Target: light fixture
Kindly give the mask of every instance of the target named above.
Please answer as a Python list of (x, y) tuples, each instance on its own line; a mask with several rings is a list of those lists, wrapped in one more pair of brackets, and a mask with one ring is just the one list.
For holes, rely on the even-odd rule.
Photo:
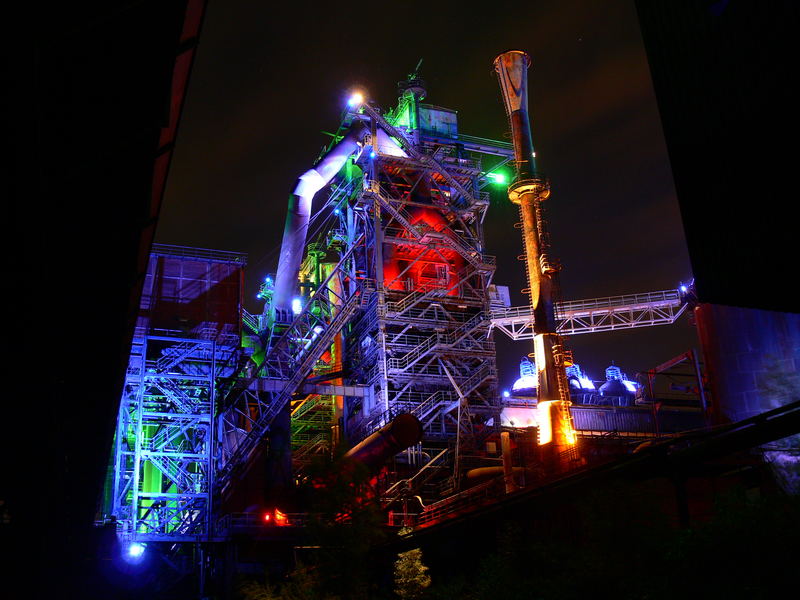
[(131, 542), (126, 547), (123, 554), (123, 559), (130, 564), (135, 564), (139, 563), (144, 559), (146, 547), (145, 543), (135, 542)]
[(500, 185), (507, 184), (507, 177), (505, 173), (499, 172), (489, 172), (491, 173), (486, 173), (486, 177), (493, 183)]
[(298, 315), (302, 312), (303, 308), (302, 299), (297, 297), (292, 300), (291, 305), (291, 309), (294, 315)]
[(361, 105), (365, 101), (362, 93), (358, 92), (354, 92), (349, 98), (347, 103), (348, 107), (353, 108)]

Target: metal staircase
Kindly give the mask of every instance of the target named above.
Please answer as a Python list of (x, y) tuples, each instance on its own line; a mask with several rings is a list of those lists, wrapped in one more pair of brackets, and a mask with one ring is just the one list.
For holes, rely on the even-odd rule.
[(403, 372), (435, 348), (440, 347), (452, 347), (462, 341), (474, 331), (485, 323), (486, 317), (483, 312), (479, 312), (452, 332), (448, 334), (443, 334), (437, 333), (431, 336), (427, 337), (424, 341), (400, 358), (394, 359), (389, 359), (388, 364), (389, 369)]
[(461, 242), (456, 234), (446, 227), (447, 231), (440, 231), (424, 230), (412, 224), (404, 210), (396, 207), (389, 201), (388, 195), (380, 188), (376, 191), (365, 192), (365, 196), (376, 198), (382, 207), (416, 239), (419, 244), (431, 247), (445, 245), (453, 249), (457, 252), (480, 272), (492, 272), (496, 267), (496, 258), (482, 253), (478, 250)]
[[(270, 350), (258, 374), (285, 380), (285, 385), (281, 391), (272, 394), (268, 401), (264, 402), (261, 395), (247, 395), (243, 392), (256, 381), (257, 376), (245, 378), (234, 389), (233, 394), (239, 393), (225, 402), (226, 411), (220, 417), (219, 422), (226, 428), (222, 438), (222, 460), (217, 472), (217, 480), (223, 488), (227, 485), (233, 471), (247, 461), (270, 426), (271, 422), (285, 407), (292, 395), (311, 372), (317, 361), (333, 342), (335, 337), (350, 320), (359, 308), (364, 306), (375, 289), (371, 282), (363, 282), (349, 298), (336, 308), (333, 319), (328, 323), (314, 313), (315, 300), (320, 296), (326, 297), (332, 292), (328, 285), (330, 278), (320, 287), (301, 313)], [(246, 431), (240, 428), (236, 416), (251, 411), (252, 407), (234, 409), (235, 404), (243, 398), (250, 402), (257, 402), (258, 419), (250, 423)]]

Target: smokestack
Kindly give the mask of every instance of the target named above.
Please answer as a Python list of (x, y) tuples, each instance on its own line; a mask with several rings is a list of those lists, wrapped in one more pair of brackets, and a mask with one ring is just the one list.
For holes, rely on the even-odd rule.
[(527, 81), (527, 71), (531, 63), (529, 55), (523, 51), (513, 50), (499, 55), (494, 62), (494, 67), (498, 77), (505, 107), (511, 126), (517, 176), (522, 179), (528, 179), (534, 176), (536, 172), (535, 158), (528, 112)]
[(520, 207), (528, 284), (528, 293), (534, 321), (534, 353), (539, 382), (537, 394), (540, 405), (549, 402), (555, 403), (555, 411), (548, 410), (548, 416), (554, 415), (552, 429), (558, 432), (559, 444), (570, 445), (576, 443), (569, 410), (569, 391), (565, 370), (568, 357), (558, 334), (554, 308), (554, 300), (558, 267), (548, 258), (544, 235), (545, 225), (541, 203), (550, 196), (549, 182), (537, 172), (528, 111), (527, 86), (527, 72), (531, 62), (528, 54), (518, 50), (512, 50), (498, 55), (493, 64), (498, 76), (503, 100), (510, 123), (515, 156), (516, 176), (508, 191), (509, 200)]

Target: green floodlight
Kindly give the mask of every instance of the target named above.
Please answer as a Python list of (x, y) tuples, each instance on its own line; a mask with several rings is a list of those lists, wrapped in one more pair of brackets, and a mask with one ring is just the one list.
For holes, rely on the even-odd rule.
[(489, 172), (491, 173), (486, 173), (486, 177), (493, 183), (500, 185), (503, 185), (507, 183), (507, 177), (505, 173), (499, 172)]

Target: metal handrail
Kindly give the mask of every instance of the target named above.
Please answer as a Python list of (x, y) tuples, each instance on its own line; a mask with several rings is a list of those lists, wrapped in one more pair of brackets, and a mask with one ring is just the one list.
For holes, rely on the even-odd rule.
[(151, 255), (164, 256), (172, 256), (190, 258), (195, 258), (217, 262), (225, 262), (239, 264), (243, 266), (247, 264), (247, 253), (228, 251), (172, 245), (158, 244), (153, 244), (151, 250)]
[[(665, 305), (678, 305), (681, 301), (680, 294), (676, 289), (663, 291), (570, 301), (556, 303), (556, 313), (561, 316), (580, 311), (587, 311), (600, 310), (606, 308), (645, 308), (662, 301)], [(512, 319), (526, 317), (532, 317), (532, 310), (530, 306), (511, 307), (491, 310), (491, 318), (496, 320), (503, 319)]]

